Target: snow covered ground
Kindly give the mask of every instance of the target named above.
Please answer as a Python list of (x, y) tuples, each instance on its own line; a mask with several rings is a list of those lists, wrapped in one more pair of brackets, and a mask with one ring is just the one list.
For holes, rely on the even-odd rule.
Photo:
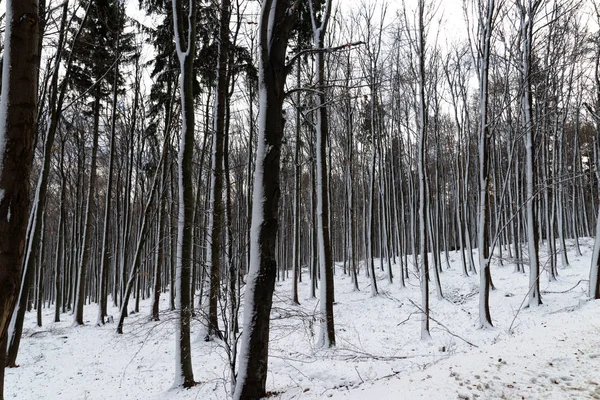
[[(459, 253), (450, 253), (451, 265), (441, 275), (445, 299), (439, 300), (433, 288), (431, 298), (431, 341), (420, 341), (420, 315), (410, 300), (420, 301), (418, 281), (413, 275), (404, 290), (396, 282), (390, 285), (382, 272), (379, 281), (380, 296), (371, 298), (367, 278), (361, 273), (359, 280), (361, 291), (353, 291), (350, 279), (337, 268), (335, 318), (337, 347), (326, 350), (316, 348), (318, 300), (309, 298), (310, 283), (306, 281), (299, 285), (301, 306), (292, 306), (290, 299), (291, 280), (277, 283), (272, 325), (268, 386), (273, 398), (288, 399), (568, 399), (600, 399), (600, 301), (587, 301), (586, 294), (592, 239), (582, 239), (583, 256), (577, 257), (571, 242), (569, 267), (559, 267), (558, 282), (549, 282), (544, 272), (541, 286), (544, 305), (534, 309), (522, 308), (528, 288), (528, 275), (513, 272), (515, 267), (506, 260), (501, 267), (496, 260), (492, 266), (492, 277), (497, 289), (491, 293), (491, 312), (495, 329), (478, 330), (478, 276), (461, 277)], [(61, 323), (53, 323), (53, 309), (44, 309), (44, 327), (36, 328), (34, 312), (27, 315), (17, 368), (7, 370), (5, 395), (10, 399), (225, 399), (230, 393), (228, 360), (222, 343), (197, 340), (193, 343), (194, 376), (199, 385), (190, 389), (171, 389), (174, 371), (174, 323), (164, 294), (162, 321), (149, 321), (150, 301), (142, 301), (142, 312), (127, 318), (123, 335), (115, 334), (116, 324), (95, 328), (96, 305), (87, 305), (85, 312), (86, 326), (71, 328), (72, 316), (63, 313)], [(198, 321), (193, 327), (193, 339), (200, 331)]]

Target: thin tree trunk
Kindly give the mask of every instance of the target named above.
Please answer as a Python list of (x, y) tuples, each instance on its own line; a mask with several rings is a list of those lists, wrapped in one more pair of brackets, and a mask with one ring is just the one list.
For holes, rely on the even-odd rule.
[[(526, 206), (526, 228), (528, 244), (530, 272), (529, 306), (533, 307), (542, 304), (539, 285), (538, 232), (536, 228), (536, 201), (534, 181), (535, 177), (534, 152), (534, 133), (532, 104), (531, 73), (532, 41), (535, 10), (531, 0), (527, 0), (526, 4), (521, 4), (521, 10), (522, 60), (522, 103), (525, 133), (524, 138), (525, 142), (526, 180), (525, 196)], [(536, 1), (536, 7), (540, 4)]]
[[(193, 304), (190, 294), (190, 279), (192, 250), (194, 197), (192, 176), (193, 168), (192, 164), (194, 144), (194, 125), (193, 70), (195, 51), (196, 21), (196, 2), (190, 0), (186, 16), (181, 0), (172, 0), (176, 47), (181, 70), (180, 77), (180, 95), (182, 119), (180, 148), (179, 149), (179, 200), (176, 268), (176, 280), (177, 284), (176, 305), (179, 315), (176, 332), (176, 341), (177, 345), (176, 360), (175, 386), (192, 387), (194, 384), (191, 354), (190, 331), (191, 315)], [(187, 24), (183, 21), (186, 17)]]
[(426, 114), (425, 81), (425, 53), (424, 0), (419, 0), (418, 7), (418, 30), (417, 34), (418, 70), (418, 125), (419, 132), (418, 153), (419, 197), (419, 230), (421, 262), (420, 275), (422, 317), (421, 322), (421, 339), (426, 340), (430, 338), (429, 323), (429, 270), (427, 236), (427, 212), (428, 208), (425, 163), (425, 151), (427, 128)]
[[(300, 150), (301, 144), (300, 140), (301, 126), (300, 114), (301, 110), (301, 105), (300, 91), (298, 91), (296, 97), (296, 117), (294, 153), (294, 190), (293, 213), (293, 271), (292, 294), (292, 299), (293, 303), (299, 305), (298, 292), (298, 286), (300, 263), (299, 255), (300, 237), (300, 203), (301, 199), (300, 190), (300, 176), (302, 172), (302, 168), (300, 164)], [(297, 64), (297, 72), (296, 81), (297, 87), (300, 87), (301, 66), (300, 61)]]
[(491, 40), (495, 14), (495, 0), (488, 0), (487, 7), (481, 4), (479, 10), (479, 25), (478, 29), (480, 33), (478, 53), (479, 83), (479, 192), (478, 223), (478, 240), (480, 277), (479, 300), (479, 323), (481, 327), (486, 328), (492, 327), (492, 323), (489, 305), (489, 298), (491, 282), (490, 261), (489, 214), (490, 214), (489, 195), (491, 187), (490, 180), (488, 155), (491, 135), (488, 117), (488, 87), (489, 63), (491, 48)]
[[(325, 92), (325, 63), (323, 51), (317, 51), (315, 56), (316, 70), (316, 80), (319, 90), (317, 97), (317, 120), (315, 125), (316, 131), (316, 174), (317, 196), (317, 239), (319, 258), (319, 266), (321, 285), (320, 289), (321, 323), (318, 346), (325, 347), (335, 346), (335, 337), (333, 307), (334, 286), (333, 275), (333, 267), (329, 226), (329, 207), (327, 163), (327, 140), (329, 133), (327, 103)], [(313, 33), (313, 42), (316, 49), (324, 49), (324, 40), (330, 15), (331, 0), (326, 1), (324, 10), (320, 16), (321, 21), (317, 20), (316, 10), (313, 0), (309, 0)]]
[(64, 166), (64, 156), (65, 140), (61, 139), (60, 159), (59, 163), (60, 167), (61, 184), (60, 195), (60, 206), (59, 217), (57, 225), (57, 241), (55, 259), (55, 272), (54, 276), (55, 280), (55, 309), (54, 322), (60, 322), (60, 309), (63, 302), (63, 290), (64, 286), (63, 281), (64, 276), (62, 265), (65, 264), (64, 239), (66, 208), (66, 180)]
[(84, 325), (83, 314), (87, 271), (89, 259), (92, 224), (92, 214), (94, 207), (97, 155), (98, 146), (100, 107), (100, 93), (97, 91), (95, 95), (94, 108), (94, 117), (92, 137), (92, 150), (90, 168), (90, 176), (88, 186), (84, 219), (83, 232), (81, 248), (81, 254), (78, 265), (78, 272), (77, 279), (73, 325)]
[[(111, 123), (109, 143), (109, 160), (107, 181), (106, 185), (104, 223), (102, 241), (100, 268), (100, 279), (98, 313), (96, 325), (99, 326), (104, 325), (104, 318), (107, 314), (108, 280), (109, 265), (110, 261), (109, 238), (109, 233), (111, 209), (111, 198), (113, 182), (114, 154), (116, 127), (117, 101), (118, 73), (118, 60), (115, 66), (113, 88)], [(137, 90), (135, 90), (135, 98), (133, 111), (134, 113), (134, 120), (137, 106)], [(115, 49), (118, 48), (119, 39), (117, 34)]]

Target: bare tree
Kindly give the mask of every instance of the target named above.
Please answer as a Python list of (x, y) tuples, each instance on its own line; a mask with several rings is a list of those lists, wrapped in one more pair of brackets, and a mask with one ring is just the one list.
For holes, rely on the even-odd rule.
[(217, 62), (217, 78), (216, 85), (213, 123), (214, 127), (212, 144), (210, 200), (210, 209), (208, 217), (207, 254), (206, 260), (207, 264), (207, 274), (205, 296), (202, 315), (205, 327), (204, 340), (209, 341), (214, 335), (221, 337), (219, 329), (217, 309), (219, 297), (220, 285), (221, 261), (226, 253), (222, 241), (225, 211), (223, 196), (224, 185), (223, 181), (224, 173), (223, 169), (224, 155), (224, 146), (226, 133), (226, 117), (228, 76), (229, 42), (229, 25), (231, 13), (231, 5), (230, 0), (220, 0), (220, 13)]
[(495, 0), (484, 1), (480, 0), (476, 3), (477, 29), (479, 34), (476, 52), (476, 62), (478, 69), (479, 92), (479, 193), (477, 239), (478, 237), (480, 279), (479, 302), (479, 318), (481, 327), (492, 327), (489, 305), (489, 297), (491, 281), (490, 266), (490, 250), (489, 227), (490, 210), (489, 205), (490, 182), (488, 152), (489, 154), (491, 132), (488, 114), (488, 82), (492, 32), (497, 12)]
[(330, 347), (335, 346), (335, 335), (333, 309), (334, 293), (333, 270), (329, 226), (329, 190), (327, 168), (327, 155), (326, 148), (329, 132), (325, 80), (324, 40), (331, 13), (331, 0), (326, 0), (324, 10), (320, 13), (314, 0), (309, 0), (310, 11), (316, 62), (316, 82), (318, 90), (317, 100), (316, 143), (316, 169), (317, 201), (317, 239), (319, 255), (319, 267), (321, 282), (320, 293), (321, 315), (321, 330), (318, 343), (323, 347)]
[(540, 268), (539, 255), (539, 233), (536, 226), (537, 217), (536, 213), (537, 209), (535, 188), (534, 139), (534, 118), (532, 101), (532, 78), (533, 34), (535, 18), (543, 0), (517, 0), (521, 18), (520, 24), (521, 42), (521, 81), (522, 85), (521, 92), (521, 104), (523, 116), (524, 140), (525, 144), (526, 180), (525, 198), (526, 204), (526, 227), (529, 255), (530, 275), (529, 306), (533, 307), (542, 304), (539, 281)]
[(6, 334), (18, 291), (25, 246), (25, 241), (29, 204), (29, 177), (31, 169), (37, 114), (37, 82), (40, 50), (38, 41), (40, 27), (38, 1), (6, 0), (6, 16), (5, 39), (2, 73), (3, 77), (3, 85), (0, 97), (0, 355), (0, 398), (3, 398), (6, 339)]
[(257, 399), (265, 396), (266, 392), (265, 384), (267, 376), (270, 317), (277, 267), (276, 260), (276, 240), (278, 228), (278, 203), (280, 195), (280, 159), (284, 122), (282, 111), (284, 96), (284, 86), (289, 67), (285, 65), (288, 42), (300, 0), (265, 0), (262, 4), (259, 22), (258, 48), (259, 113), (259, 123), (254, 180), (252, 208), (252, 219), (250, 243), (250, 262), (245, 295), (244, 320), (238, 375), (233, 399)]
[(193, 168), (192, 164), (194, 144), (194, 126), (193, 69), (195, 52), (196, 20), (197, 7), (196, 2), (192, 0), (184, 7), (183, 0), (172, 0), (175, 41), (180, 67), (180, 96), (182, 120), (178, 170), (179, 178), (179, 198), (176, 263), (176, 307), (179, 313), (179, 318), (176, 331), (177, 350), (175, 359), (176, 363), (175, 386), (190, 387), (194, 385), (191, 355), (190, 330), (191, 316), (193, 304), (190, 292), (190, 283), (192, 252), (194, 195), (193, 186)]

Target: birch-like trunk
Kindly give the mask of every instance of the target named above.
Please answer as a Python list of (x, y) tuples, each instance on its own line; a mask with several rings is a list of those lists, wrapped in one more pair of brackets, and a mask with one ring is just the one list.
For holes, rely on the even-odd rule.
[(525, 4), (521, 4), (521, 35), (522, 57), (521, 63), (522, 93), (521, 102), (523, 115), (525, 150), (525, 172), (526, 184), (525, 191), (526, 213), (526, 233), (528, 245), (530, 272), (529, 287), (529, 307), (535, 307), (542, 304), (539, 281), (540, 277), (538, 231), (536, 227), (536, 198), (534, 176), (535, 167), (534, 162), (534, 126), (532, 104), (531, 64), (533, 35), (533, 26), (535, 15), (535, 10), (539, 4), (539, 0), (533, 4), (534, 0), (526, 0)]
[(319, 92), (317, 96), (317, 120), (315, 125), (316, 133), (316, 176), (317, 198), (317, 242), (319, 257), (319, 268), (321, 284), (320, 289), (320, 332), (317, 346), (324, 347), (330, 347), (335, 346), (335, 337), (333, 307), (334, 286), (333, 277), (333, 264), (332, 260), (329, 225), (329, 211), (328, 178), (326, 160), (327, 153), (326, 149), (329, 130), (328, 112), (326, 103), (325, 84), (324, 40), (330, 15), (331, 0), (326, 0), (320, 22), (316, 14), (318, 10), (313, 1), (309, 0), (313, 33), (313, 42), (316, 52), (315, 56), (316, 70), (316, 81)]

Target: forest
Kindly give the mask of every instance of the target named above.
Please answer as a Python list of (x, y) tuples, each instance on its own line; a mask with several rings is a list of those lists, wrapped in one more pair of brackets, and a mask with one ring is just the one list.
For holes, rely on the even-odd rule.
[[(2, 20), (2, 73), (0, 103), (0, 399), (27, 396), (23, 382), (11, 386), (33, 363), (27, 354), (76, 335), (89, 335), (82, 352), (98, 346), (140, 346), (123, 350), (124, 369), (145, 368), (138, 356), (154, 340), (171, 371), (160, 374), (161, 387), (139, 384), (158, 398), (304, 398), (320, 398), (385, 379), (404, 377), (409, 369), (423, 371), (437, 362), (414, 361), (412, 367), (394, 365), (414, 356), (398, 355), (393, 340), (442, 359), (529, 332), (559, 310), (582, 313), (577, 325), (597, 314), (600, 288), (600, 178), (600, 5), (593, 0), (363, 0), (359, 1), (307, 0), (6, 0)], [(329, 367), (343, 376), (317, 393), (296, 380), (312, 362), (324, 375)], [(122, 385), (110, 397), (100, 389), (46, 398), (123, 398)], [(385, 327), (373, 335), (407, 336), (371, 346), (361, 343), (376, 326)], [(375, 370), (370, 379), (356, 362)], [(600, 389), (579, 398), (600, 398)], [(212, 378), (201, 375), (210, 368), (218, 370)], [(583, 385), (600, 387), (596, 377)], [(45, 398), (40, 388), (30, 398)]]

